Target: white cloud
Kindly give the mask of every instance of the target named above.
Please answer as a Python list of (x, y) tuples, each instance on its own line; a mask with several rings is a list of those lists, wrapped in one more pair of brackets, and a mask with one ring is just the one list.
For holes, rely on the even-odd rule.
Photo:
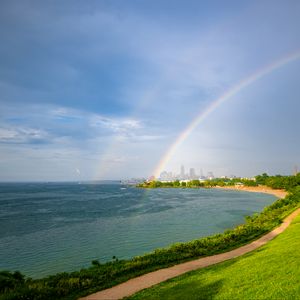
[(49, 110), (49, 115), (54, 117), (55, 118), (80, 118), (81, 116), (79, 113), (79, 111), (71, 108), (63, 107), (54, 107)]
[(127, 118), (123, 119), (124, 118), (111, 118), (98, 115), (94, 115), (90, 117), (89, 123), (91, 127), (99, 128), (108, 129), (115, 133), (124, 134), (125, 134), (133, 130), (141, 129), (142, 127), (141, 123), (139, 120)]
[(34, 128), (22, 127), (18, 126), (20, 127), (0, 127), (0, 142), (3, 143), (27, 143), (31, 144), (40, 143), (44, 142), (49, 139), (50, 135), (46, 131), (39, 129)]

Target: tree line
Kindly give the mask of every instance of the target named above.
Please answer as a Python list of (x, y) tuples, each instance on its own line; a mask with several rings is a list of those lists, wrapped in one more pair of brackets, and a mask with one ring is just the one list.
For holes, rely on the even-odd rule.
[(217, 186), (221, 187), (228, 186), (232, 186), (240, 184), (246, 186), (255, 186), (264, 185), (274, 189), (284, 189), (289, 190), (298, 185), (300, 185), (300, 173), (294, 176), (284, 176), (280, 175), (270, 176), (266, 173), (255, 176), (254, 179), (238, 178), (216, 178), (214, 179), (201, 181), (199, 180), (181, 181), (177, 180), (173, 181), (160, 181), (156, 180), (150, 181), (146, 181), (142, 183), (137, 185), (137, 187), (144, 188), (196, 188), (201, 187), (208, 188)]

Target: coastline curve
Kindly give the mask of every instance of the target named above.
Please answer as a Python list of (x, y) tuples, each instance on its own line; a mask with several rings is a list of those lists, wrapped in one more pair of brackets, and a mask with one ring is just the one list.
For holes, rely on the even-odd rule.
[[(250, 243), (230, 251), (210, 256), (200, 258), (166, 268), (157, 270), (131, 279), (125, 282), (115, 286), (95, 293), (79, 299), (80, 300), (115, 300), (130, 296), (142, 290), (153, 286), (167, 280), (191, 271), (203, 268), (241, 256), (254, 250), (264, 245), (281, 233), (288, 227), (295, 217), (300, 214), (300, 208), (298, 208), (284, 219), (280, 226), (277, 227), (268, 233)], [(284, 198), (287, 194), (287, 192), (283, 190), (273, 190), (265, 187), (249, 188), (244, 187), (244, 188), (227, 187), (223, 189), (241, 190), (250, 192), (265, 193), (272, 194), (279, 198)]]

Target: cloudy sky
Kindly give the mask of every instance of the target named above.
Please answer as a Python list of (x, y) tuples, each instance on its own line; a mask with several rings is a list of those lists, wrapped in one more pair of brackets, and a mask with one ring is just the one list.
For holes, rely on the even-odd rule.
[[(58, 1), (23, 1), (1, 0), (0, 8), (0, 181), (118, 179), (151, 175), (171, 145), (190, 123), (226, 91), (263, 68), (300, 51), (300, 4), (299, 0), (217, 1), (166, 0)], [(290, 174), (296, 164), (300, 166), (300, 59), (294, 59), (262, 77), (243, 89), (212, 111), (175, 150), (164, 168), (178, 173), (182, 163), (187, 168), (194, 167), (198, 173), (212, 171), (218, 176), (231, 174), (249, 176), (267, 171), (271, 174)]]

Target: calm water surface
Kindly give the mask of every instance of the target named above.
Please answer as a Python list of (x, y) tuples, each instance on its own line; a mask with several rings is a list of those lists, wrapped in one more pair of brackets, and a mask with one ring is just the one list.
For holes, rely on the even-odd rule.
[(271, 195), (232, 191), (226, 191), (210, 189), (157, 189), (147, 190), (117, 185), (75, 184), (35, 184), (0, 184), (0, 269), (19, 270), (27, 275), (35, 278), (63, 271), (72, 271), (88, 266), (93, 259), (99, 259), (103, 262), (111, 259), (114, 255), (120, 258), (128, 258), (145, 253), (160, 247), (165, 247), (176, 242), (188, 241), (197, 238), (221, 232), (243, 222), (246, 215), (250, 215), (261, 210), (274, 201), (275, 197)]

